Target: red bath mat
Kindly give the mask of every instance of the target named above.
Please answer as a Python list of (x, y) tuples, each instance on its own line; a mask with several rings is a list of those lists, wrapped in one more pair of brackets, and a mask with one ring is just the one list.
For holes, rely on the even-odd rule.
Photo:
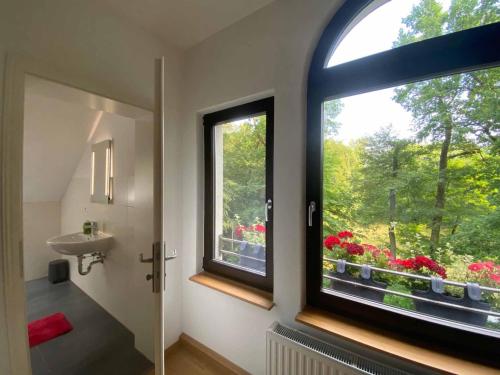
[(40, 344), (71, 331), (73, 328), (72, 326), (66, 318), (64, 314), (60, 313), (56, 313), (54, 314), (35, 321), (29, 323), (28, 326), (29, 341), (30, 347), (33, 347)]

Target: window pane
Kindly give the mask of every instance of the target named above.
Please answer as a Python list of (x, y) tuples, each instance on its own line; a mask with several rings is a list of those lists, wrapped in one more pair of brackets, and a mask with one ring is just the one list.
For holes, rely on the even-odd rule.
[(493, 23), (500, 21), (500, 10), (497, 0), (478, 0), (462, 1), (440, 0), (393, 0), (381, 6), (360, 21), (342, 40), (327, 63), (327, 68), (377, 53), (389, 50), (393, 48), (442, 35)]
[(500, 331), (500, 134), (499, 100), (500, 67), (429, 80), (326, 102), (323, 107), (323, 224), (323, 291), (334, 291), (406, 310)]
[(266, 115), (261, 115), (214, 126), (214, 139), (215, 213), (215, 231), (214, 256), (216, 260), (260, 274), (265, 275), (266, 243), (265, 201), (266, 187), (265, 183), (266, 169)]

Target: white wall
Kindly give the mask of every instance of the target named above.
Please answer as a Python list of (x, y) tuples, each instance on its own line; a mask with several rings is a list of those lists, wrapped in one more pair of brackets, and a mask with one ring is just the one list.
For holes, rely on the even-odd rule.
[[(305, 200), (306, 86), (309, 61), (320, 34), (342, 1), (326, 0), (279, 0), (187, 51), (185, 74), (181, 168), (183, 172), (182, 184), (183, 220), (183, 331), (253, 374), (265, 374), (265, 330), (276, 320), (312, 333), (328, 341), (346, 343), (295, 323), (295, 317), (305, 302), (304, 288), (305, 284)], [(274, 298), (277, 307), (267, 311), (189, 281), (190, 276), (201, 270), (203, 246), (203, 143), (202, 114), (237, 103), (274, 94), (275, 99), (274, 152)]]
[[(303, 306), (304, 257), (305, 103), (305, 79), (310, 55), (322, 28), (341, 1), (321, 0), (308, 1), (298, 0), (279, 0), (187, 51), (186, 62), (183, 121), (182, 155), (184, 216), (183, 225), (183, 331), (253, 374), (265, 374), (265, 330), (276, 320), (293, 325), (295, 316)], [(188, 277), (200, 271), (203, 245), (203, 146), (201, 114), (255, 96), (262, 97), (271, 94), (275, 95), (274, 174), (274, 297), (277, 307), (267, 311), (188, 281)]]
[(37, 86), (43, 80), (27, 77), (25, 87), (23, 145), (23, 219), (24, 279), (27, 281), (47, 276), (49, 261), (60, 258), (59, 254), (46, 245), (46, 239), (60, 234), (60, 202), (86, 145), (87, 139), (98, 112), (81, 104), (70, 103), (62, 100), (44, 95)]
[(25, 91), (24, 116), (23, 157), (23, 202), (53, 202), (60, 201), (82, 154), (86, 142), (99, 112), (80, 104), (70, 103), (57, 99), (37, 94), (28, 86)]
[[(178, 110), (180, 99), (178, 95), (180, 79), (181, 52), (126, 21), (112, 15), (97, 1), (76, 0), (72, 1), (60, 0), (39, 1), (35, 0), (1, 0), (0, 5), (0, 88), (4, 86), (5, 58), (8, 53), (21, 53), (31, 56), (55, 67), (60, 67), (80, 81), (86, 82), (85, 89), (111, 97), (120, 98), (144, 107), (153, 108), (154, 67), (153, 62), (154, 58), (164, 55), (167, 59), (166, 103), (167, 107), (167, 138), (171, 138), (172, 126), (178, 122)], [(0, 374), (9, 374), (10, 368), (7, 345), (3, 277), (3, 257), (0, 257), (0, 318)], [(171, 343), (180, 333), (180, 304), (171, 304), (173, 311), (168, 315), (167, 322), (169, 329), (168, 339)], [(169, 163), (175, 163), (177, 142), (169, 139)], [(169, 191), (176, 191), (178, 179), (167, 177)], [(175, 287), (170, 290), (169, 298), (180, 299), (180, 291)], [(170, 272), (170, 285), (177, 283), (178, 274)], [(0, 103), (3, 103), (3, 90), (0, 90)], [(2, 105), (0, 105), (0, 122), (2, 118)]]
[(28, 281), (48, 276), (48, 263), (53, 260), (60, 258), (59, 254), (49, 248), (46, 244), (46, 239), (60, 234), (60, 202), (25, 202), (23, 205), (23, 238), (24, 255), (24, 279)]

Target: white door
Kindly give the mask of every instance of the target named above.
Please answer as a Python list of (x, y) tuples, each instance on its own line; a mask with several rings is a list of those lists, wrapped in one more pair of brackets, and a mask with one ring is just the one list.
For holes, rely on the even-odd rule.
[(155, 375), (162, 375), (165, 373), (164, 346), (164, 306), (163, 296), (165, 288), (165, 243), (163, 222), (164, 206), (163, 192), (164, 166), (164, 138), (165, 130), (164, 121), (165, 117), (164, 104), (165, 60), (163, 58), (155, 60), (155, 112), (154, 135), (154, 220), (153, 269), (153, 291), (155, 295), (155, 316), (154, 320), (155, 360)]
[(164, 100), (165, 62), (163, 57), (155, 60), (155, 100), (153, 136), (153, 242), (151, 248), (151, 257), (141, 254), (139, 260), (142, 263), (147, 263), (151, 264), (151, 268), (145, 276), (147, 281), (151, 282), (151, 290), (154, 295), (154, 313), (153, 330), (155, 375), (161, 375), (165, 374), (165, 360), (164, 355), (165, 351), (164, 334), (164, 312), (165, 314), (163, 294), (165, 290), (165, 262), (169, 259), (173, 259), (175, 256), (166, 257), (165, 242), (163, 223), (163, 218), (165, 205), (163, 196), (164, 192), (163, 186), (164, 174), (165, 109)]
[(164, 231), (163, 226), (164, 204), (163, 190), (164, 174), (164, 120), (165, 116), (164, 105), (164, 75), (165, 65), (164, 58), (155, 60), (155, 98), (154, 121), (153, 144), (153, 240), (151, 257), (147, 258), (141, 253), (140, 261), (144, 263), (151, 263), (151, 273), (146, 274), (146, 279), (151, 282), (152, 292), (154, 295), (154, 318), (153, 322), (155, 375), (162, 375), (165, 373), (164, 346), (164, 305), (165, 277), (165, 261), (174, 257), (166, 257)]

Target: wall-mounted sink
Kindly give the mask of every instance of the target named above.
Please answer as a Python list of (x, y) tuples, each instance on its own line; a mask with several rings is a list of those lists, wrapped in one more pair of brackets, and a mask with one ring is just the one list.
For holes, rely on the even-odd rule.
[(99, 252), (104, 253), (112, 248), (113, 242), (113, 236), (102, 232), (92, 235), (86, 235), (80, 232), (81, 233), (75, 233), (54, 237), (47, 240), (47, 245), (48, 245), (57, 252), (66, 255), (82, 256), (81, 255)]

